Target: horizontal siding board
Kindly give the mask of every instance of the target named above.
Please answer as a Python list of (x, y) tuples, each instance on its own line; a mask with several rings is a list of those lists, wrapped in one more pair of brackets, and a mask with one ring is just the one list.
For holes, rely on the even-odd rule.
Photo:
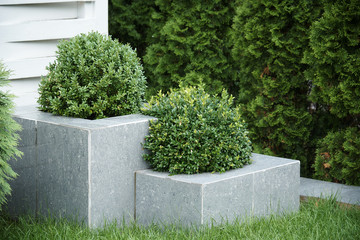
[(0, 6), (3, 5), (18, 5), (23, 4), (21, 5), (30, 4), (36, 4), (49, 3), (53, 3), (70, 2), (93, 2), (96, 0), (1, 0), (0, 2)]
[(46, 74), (46, 67), (50, 61), (55, 61), (58, 40), (72, 38), (81, 33), (86, 33), (92, 31), (98, 31), (104, 34), (108, 34), (108, 0), (0, 0), (0, 57), (13, 73), (10, 79), (18, 79), (36, 77)]
[(0, 36), (0, 42), (19, 42), (30, 41), (45, 40), (67, 38), (73, 37), (80, 33), (85, 33), (91, 31), (92, 29), (96, 29), (96, 23), (95, 19), (76, 19), (72, 20), (56, 20), (52, 21), (30, 22), (23, 23), (19, 24), (11, 25), (0, 26), (0, 32), (2, 33)]
[(7, 59), (9, 61), (24, 59), (44, 57), (55, 56), (55, 52), (57, 49), (58, 40), (47, 40), (43, 41), (26, 42), (4, 43), (0, 43), (0, 54), (3, 59)]
[(55, 61), (55, 57), (47, 57), (43, 58), (25, 59), (24, 59), (16, 61), (5, 61), (4, 63), (7, 68), (13, 71), (11, 76), (9, 77), (12, 79), (20, 79), (25, 78), (36, 77), (47, 74), (46, 66), (48, 66), (50, 62), (54, 62)]
[(35, 5), (20, 5), (4, 6), (0, 6), (0, 25), (12, 25), (23, 22), (39, 21), (44, 20), (74, 19), (78, 17), (78, 3), (74, 2), (70, 2), (68, 3), (41, 4)]

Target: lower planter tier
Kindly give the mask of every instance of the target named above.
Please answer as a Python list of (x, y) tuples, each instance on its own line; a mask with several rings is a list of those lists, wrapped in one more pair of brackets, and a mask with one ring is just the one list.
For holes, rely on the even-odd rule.
[(146, 225), (153, 223), (179, 223), (186, 226), (219, 224), (225, 221), (231, 222), (236, 219), (240, 220), (245, 217), (253, 216), (260, 217), (272, 214), (280, 214), (298, 211), (299, 205), (300, 163), (299, 161), (257, 154), (252, 154), (253, 163), (240, 169), (232, 170), (221, 174), (217, 173), (207, 173), (192, 175), (177, 175), (171, 176), (167, 173), (156, 172), (151, 170), (141, 170), (136, 172), (136, 220), (139, 224)]

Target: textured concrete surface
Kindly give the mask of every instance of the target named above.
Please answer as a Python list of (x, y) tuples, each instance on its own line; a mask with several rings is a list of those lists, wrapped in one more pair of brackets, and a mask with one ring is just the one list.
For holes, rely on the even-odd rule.
[(19, 142), (18, 149), (24, 154), (22, 158), (14, 159), (10, 160), (9, 163), (13, 169), (18, 175), (16, 179), (10, 182), (12, 189), (12, 196), (7, 198), (11, 201), (7, 206), (10, 214), (16, 216), (22, 214), (28, 214), (35, 217), (36, 208), (36, 204), (37, 192), (33, 190), (36, 189), (37, 183), (36, 178), (37, 172), (37, 160), (36, 137), (36, 123), (31, 120), (18, 118), (14, 118), (23, 128), (19, 135), (22, 140)]
[(16, 216), (23, 213), (60, 216), (83, 220), (90, 226), (101, 226), (105, 221), (119, 220), (130, 221), (134, 219), (134, 171), (149, 168), (142, 158), (143, 151), (142, 144), (148, 132), (149, 119), (155, 118), (139, 115), (133, 115), (97, 120), (91, 120), (54, 116), (48, 113), (38, 111), (35, 106), (18, 106), (13, 117), (23, 128), (19, 149), (24, 152), (23, 158), (17, 161), (11, 160), (11, 166), (19, 175), (17, 179), (11, 182), (12, 195), (9, 199), (8, 208), (11, 215)]
[(308, 197), (325, 198), (336, 196), (337, 201), (344, 203), (356, 205), (360, 205), (360, 186), (352, 186), (341, 184), (323, 181), (306, 178), (300, 178), (300, 196)]
[(166, 173), (156, 172), (149, 169), (136, 172), (136, 221), (146, 226), (153, 222), (167, 223), (172, 222), (180, 222), (185, 226), (218, 223), (224, 220), (232, 221), (238, 218), (249, 216), (266, 216), (272, 213), (281, 214), (287, 212), (297, 211), (299, 207), (300, 161), (255, 154), (252, 155), (253, 163), (243, 168), (229, 171), (221, 174), (217, 173), (207, 173), (192, 175), (178, 175), (170, 176)]

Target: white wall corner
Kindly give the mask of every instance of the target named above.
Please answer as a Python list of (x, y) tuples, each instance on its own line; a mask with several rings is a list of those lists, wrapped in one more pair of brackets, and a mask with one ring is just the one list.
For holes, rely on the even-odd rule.
[(36, 102), (37, 92), (37, 88), (40, 77), (47, 74), (46, 66), (55, 60), (56, 54), (56, 46), (59, 40), (71, 38), (81, 33), (86, 33), (92, 31), (97, 31), (104, 34), (108, 34), (108, 0), (0, 0), (0, 58), (12, 73), (10, 77), (12, 81), (8, 90), (19, 97), (16, 100), (17, 105), (32, 104)]

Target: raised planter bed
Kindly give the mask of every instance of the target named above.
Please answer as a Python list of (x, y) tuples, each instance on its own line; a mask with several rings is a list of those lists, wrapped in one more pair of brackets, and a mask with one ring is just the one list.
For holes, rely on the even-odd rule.
[(23, 126), (19, 148), (25, 154), (21, 160), (11, 162), (11, 166), (19, 175), (17, 179), (11, 182), (12, 194), (7, 205), (9, 213), (13, 216), (25, 213), (46, 215), (63, 216), (71, 218), (76, 218), (90, 226), (98, 226), (103, 224), (104, 220), (111, 221), (115, 219), (120, 221), (124, 219), (128, 222), (134, 218), (134, 171), (148, 168), (142, 157), (144, 151), (141, 145), (144, 141), (144, 137), (148, 134), (148, 124), (151, 117), (140, 115), (132, 115), (96, 120), (90, 120), (61, 117), (38, 111), (35, 107), (23, 107), (17, 109), (14, 119)]
[(136, 171), (136, 219), (139, 224), (148, 225), (152, 223), (180, 223), (186, 226), (208, 224), (218, 224), (224, 221), (231, 221), (249, 216), (255, 216), (259, 217), (271, 214), (280, 214), (298, 211), (299, 203), (300, 165), (299, 161), (257, 154), (252, 154), (253, 163), (242, 168), (223, 173), (207, 173), (192, 175), (177, 175), (171, 176), (167, 173), (156, 172), (151, 169)]

